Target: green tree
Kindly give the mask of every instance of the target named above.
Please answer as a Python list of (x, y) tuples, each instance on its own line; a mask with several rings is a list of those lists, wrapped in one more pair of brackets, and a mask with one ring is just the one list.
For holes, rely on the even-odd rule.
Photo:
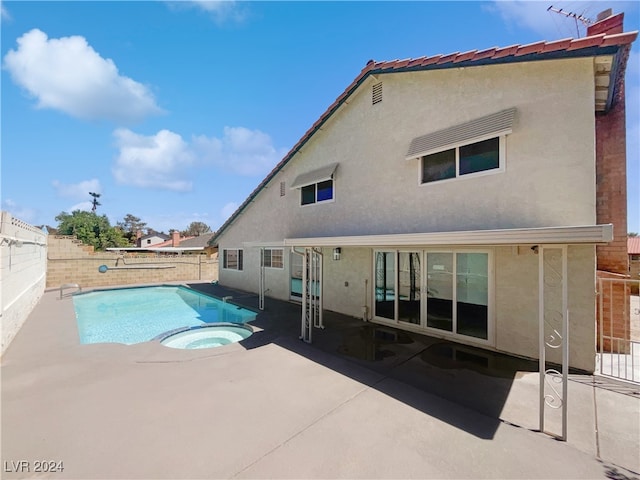
[(637, 237), (638, 235), (638, 233), (636, 232), (629, 232), (628, 235), (628, 237)]
[(79, 210), (75, 210), (70, 214), (66, 212), (62, 212), (54, 219), (59, 222), (58, 227), (58, 233), (64, 235), (74, 235), (86, 245), (91, 245), (97, 250), (103, 250), (110, 247), (123, 247), (129, 245), (128, 241), (124, 236), (122, 231), (118, 228), (112, 227), (106, 215), (99, 216), (94, 212), (88, 212)]
[(185, 236), (198, 236), (202, 234), (211, 232), (211, 228), (203, 222), (192, 222), (186, 230), (181, 233)]
[(131, 243), (135, 243), (137, 231), (141, 231), (145, 230), (146, 226), (146, 222), (142, 222), (141, 219), (129, 213), (128, 213), (121, 222), (117, 222), (117, 226), (123, 231), (125, 236)]

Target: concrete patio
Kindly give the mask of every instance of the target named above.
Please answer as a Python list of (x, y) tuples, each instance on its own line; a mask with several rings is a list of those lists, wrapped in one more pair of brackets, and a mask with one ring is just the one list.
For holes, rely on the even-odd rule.
[[(72, 298), (58, 299), (58, 291), (47, 291), (2, 358), (2, 478), (147, 478), (599, 478), (628, 479), (640, 477), (640, 386), (588, 375), (572, 374), (569, 389), (568, 443), (538, 432), (538, 364), (370, 324), (327, 312), (324, 330), (315, 330), (312, 346), (298, 340), (300, 306), (267, 299), (266, 308), (253, 323), (256, 333), (241, 343), (208, 350), (174, 350), (152, 342), (129, 346), (113, 344), (79, 345)], [(256, 307), (257, 297), (206, 283), (194, 283), (189, 286), (218, 296), (232, 295), (235, 303)], [(45, 473), (33, 471), (38, 461), (63, 462), (64, 471)], [(558, 417), (548, 415), (547, 429), (559, 431)]]

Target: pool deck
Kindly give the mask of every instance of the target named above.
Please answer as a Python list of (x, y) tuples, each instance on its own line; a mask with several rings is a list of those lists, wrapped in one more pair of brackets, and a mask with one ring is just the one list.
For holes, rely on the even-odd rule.
[[(167, 348), (153, 342), (129, 346), (114, 344), (79, 345), (71, 297), (59, 300), (57, 291), (47, 291), (1, 359), (2, 478), (152, 479), (239, 478), (589, 478), (638, 479), (640, 470), (640, 386), (588, 375), (572, 374), (569, 384), (568, 442), (558, 441), (538, 430), (538, 376), (535, 363), (491, 354), (420, 335), (411, 334), (326, 312), (324, 330), (313, 330), (314, 344), (299, 341), (300, 306), (269, 299), (253, 325), (256, 332), (244, 342), (213, 349), (187, 351)], [(220, 296), (233, 295), (233, 302), (255, 308), (257, 296), (196, 282), (190, 287)], [(34, 471), (39, 461), (63, 462), (64, 471), (45, 474)], [(547, 416), (548, 430), (560, 430), (556, 410)]]

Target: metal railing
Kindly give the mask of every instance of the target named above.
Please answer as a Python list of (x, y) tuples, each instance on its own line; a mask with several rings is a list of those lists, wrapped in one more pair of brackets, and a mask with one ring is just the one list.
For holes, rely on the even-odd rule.
[(640, 285), (639, 280), (608, 278), (598, 278), (598, 340), (597, 373), (623, 380), (640, 383), (640, 297), (638, 293)]
[[(63, 291), (67, 289), (73, 288), (77, 290), (75, 291), (82, 291), (82, 289), (80, 285), (76, 283), (65, 283), (67, 284), (62, 284), (59, 289), (60, 294), (59, 299), (63, 299)], [(76, 293), (75, 292), (71, 292), (74, 293)]]

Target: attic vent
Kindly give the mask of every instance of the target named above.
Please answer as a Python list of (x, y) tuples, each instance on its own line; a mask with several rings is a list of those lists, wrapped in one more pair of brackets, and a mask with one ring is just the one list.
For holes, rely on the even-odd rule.
[(285, 196), (285, 187), (286, 189), (285, 182), (283, 181), (281, 182), (280, 183), (280, 196)]
[(372, 105), (379, 103), (382, 101), (382, 82), (379, 83), (375, 84), (374, 84), (372, 88)]

